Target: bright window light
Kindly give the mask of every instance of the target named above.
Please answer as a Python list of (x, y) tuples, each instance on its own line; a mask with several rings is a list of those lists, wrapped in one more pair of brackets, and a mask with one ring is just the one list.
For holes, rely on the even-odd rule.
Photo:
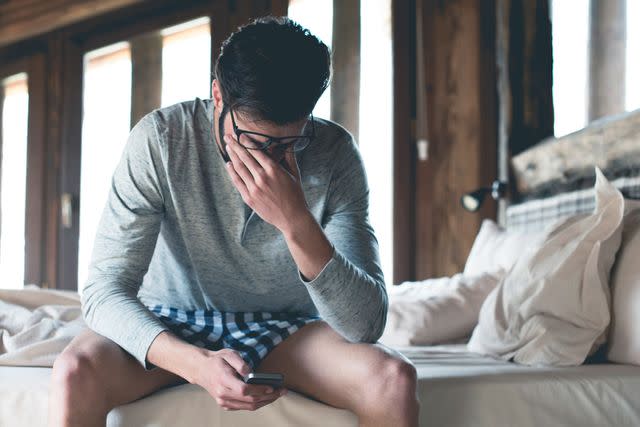
[(100, 218), (107, 199), (113, 173), (120, 159), (130, 131), (131, 97), (131, 80), (132, 70), (129, 43), (123, 42), (85, 54), (83, 108), (80, 207), (80, 214), (78, 276), (78, 290), (81, 295), (86, 280), (94, 240)]
[(555, 114), (555, 122), (554, 131), (556, 138), (565, 135), (585, 127), (587, 120), (588, 49), (589, 39), (589, 0), (576, 0), (570, 1), (552, 0), (553, 75), (553, 98)]
[(2, 134), (1, 195), (0, 205), (1, 211), (0, 254), (0, 288), (11, 289), (21, 289), (24, 285), (25, 251), (25, 218), (26, 196), (27, 143), (28, 127), (28, 74), (22, 73), (8, 78), (0, 82), (4, 90), (3, 114), (0, 121)]
[[(293, 20), (297, 22), (319, 38), (331, 49), (332, 43), (333, 17), (333, 0), (290, 0), (288, 8), (288, 16)], [(317, 117), (329, 119), (331, 110), (330, 105), (330, 93), (331, 89), (330, 85), (325, 91), (318, 101), (312, 114)]]
[(359, 118), (359, 146), (367, 171), (370, 193), (370, 220), (378, 239), (381, 262), (386, 282), (390, 285), (393, 279), (393, 146), (392, 123), (393, 112), (392, 83), (392, 48), (391, 25), (391, 0), (368, 0), (361, 2), (361, 60)]
[[(368, 0), (361, 2), (361, 51), (359, 117), (359, 147), (365, 164), (370, 190), (370, 220), (379, 242), (381, 264), (386, 281), (390, 284), (393, 276), (393, 224), (392, 219), (393, 191), (392, 77), (391, 0)], [(308, 29), (331, 47), (333, 23), (333, 0), (289, 0), (289, 17)], [(316, 106), (314, 115), (326, 118), (330, 118), (330, 89), (326, 90)]]
[(162, 66), (162, 96), (161, 106), (165, 107), (183, 101), (192, 100), (197, 97), (204, 99), (210, 98), (211, 67), (211, 43), (209, 18), (204, 17), (165, 29), (161, 33), (163, 37)]

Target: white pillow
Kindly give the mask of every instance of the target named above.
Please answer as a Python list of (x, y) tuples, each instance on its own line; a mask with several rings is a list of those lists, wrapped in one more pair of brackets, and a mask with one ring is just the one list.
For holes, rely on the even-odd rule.
[(609, 273), (621, 240), (624, 200), (622, 194), (608, 182), (600, 170), (596, 168), (596, 207), (592, 215), (572, 217), (557, 224), (537, 247), (533, 247), (523, 255), (485, 301), (481, 309), (479, 321), (468, 344), (469, 351), (497, 356), (528, 365), (579, 365), (603, 342), (610, 319)]
[(530, 233), (507, 230), (500, 226), (490, 219), (485, 219), (482, 224), (477, 236), (473, 244), (464, 269), (464, 274), (468, 276), (473, 276), (485, 273), (492, 273), (502, 270), (508, 271), (515, 263), (520, 255), (525, 251), (527, 247), (534, 244), (541, 239), (542, 233)]
[(612, 320), (609, 338), (609, 347), (607, 356), (609, 360), (619, 363), (640, 365), (640, 201), (634, 200), (625, 200), (626, 209), (621, 247), (616, 258), (611, 277), (612, 299)]
[(485, 274), (474, 277), (468, 277), (458, 274), (452, 277), (435, 278), (417, 282), (406, 282), (388, 289), (389, 295), (389, 307), (386, 326), (380, 342), (390, 346), (430, 345), (455, 341), (469, 336), (477, 322), (481, 305), (488, 294), (496, 285), (504, 272), (499, 272), (500, 276)]

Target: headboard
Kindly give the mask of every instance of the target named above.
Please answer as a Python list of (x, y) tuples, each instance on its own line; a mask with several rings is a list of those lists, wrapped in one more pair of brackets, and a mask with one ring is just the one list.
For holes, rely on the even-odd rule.
[(599, 166), (605, 175), (627, 198), (640, 199), (640, 109), (632, 112), (595, 121), (587, 127), (575, 133), (559, 138), (549, 138), (511, 159), (511, 166), (515, 179), (515, 189), (521, 202), (507, 206), (505, 224), (511, 230), (539, 231), (556, 221), (569, 216), (593, 211), (595, 204), (595, 197), (593, 187), (595, 180), (595, 166)]
[[(506, 227), (511, 230), (533, 232), (540, 231), (555, 222), (563, 218), (578, 214), (592, 212), (595, 207), (595, 196), (593, 187), (579, 190), (562, 193), (549, 197), (531, 200), (507, 207), (506, 216)], [(640, 176), (624, 177), (612, 181), (613, 185), (620, 190), (626, 198), (640, 199)]]

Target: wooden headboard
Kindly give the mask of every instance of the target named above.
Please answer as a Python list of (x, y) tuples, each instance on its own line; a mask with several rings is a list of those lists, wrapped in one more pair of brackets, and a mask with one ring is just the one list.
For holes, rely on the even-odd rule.
[(586, 128), (560, 138), (548, 138), (535, 146), (512, 158), (511, 165), (515, 180), (515, 189), (520, 200), (528, 200), (546, 197), (565, 192), (591, 187), (595, 179), (594, 166), (598, 166), (609, 180), (624, 177), (640, 175), (640, 109), (623, 115), (607, 117), (593, 122)]

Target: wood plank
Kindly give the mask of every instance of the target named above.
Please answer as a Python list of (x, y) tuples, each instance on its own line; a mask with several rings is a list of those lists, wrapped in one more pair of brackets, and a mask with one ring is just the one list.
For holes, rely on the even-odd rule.
[(626, 10), (627, 0), (591, 0), (590, 5), (589, 77), (588, 121), (590, 121), (603, 117), (622, 113), (626, 111), (625, 104), (626, 87), (625, 83), (626, 67), (626, 46), (627, 36), (626, 25), (627, 21)]
[(151, 4), (137, 4), (122, 10), (113, 11), (107, 14), (81, 22), (70, 27), (69, 31), (73, 33), (73, 38), (86, 52), (125, 40), (129, 40), (147, 32), (157, 31), (197, 18), (207, 16), (211, 11), (211, 0), (156, 0)]
[(514, 157), (511, 162), (515, 176), (518, 190), (524, 197), (544, 192), (546, 188), (567, 188), (582, 180), (594, 177), (594, 166), (598, 166), (610, 176), (620, 175), (628, 171), (640, 169), (640, 110), (635, 111), (612, 117), (607, 117), (593, 122), (584, 129), (560, 138), (548, 138), (536, 146)]
[(411, 131), (412, 120), (415, 115), (414, 103), (415, 89), (415, 0), (391, 0), (392, 10), (393, 86), (393, 169), (393, 261), (394, 265), (392, 283), (396, 284), (415, 279), (415, 200), (413, 191), (415, 176), (415, 160), (413, 156), (414, 138)]
[(417, 163), (416, 192), (416, 279), (441, 276), (448, 276), (461, 272), (483, 217), (495, 218), (495, 204), (488, 201), (478, 214), (471, 214), (460, 208), (459, 197), (466, 192), (491, 183), (496, 178), (496, 127), (495, 68), (494, 1), (457, 0), (451, 1), (425, 0), (422, 16), (425, 33), (424, 45), (429, 58), (425, 68), (427, 87), (427, 109), (430, 145), (428, 160)]
[[(536, 144), (543, 139), (553, 135), (554, 114), (552, 92), (552, 61), (551, 22), (549, 16), (548, 0), (497, 0), (498, 34), (497, 44), (498, 48), (497, 57), (499, 66), (500, 118), (501, 138), (506, 139), (509, 152), (506, 157), (517, 154)], [(505, 178), (504, 163), (505, 155), (502, 156), (502, 178)]]
[(332, 48), (333, 73), (331, 87), (331, 119), (342, 125), (352, 133), (358, 142), (360, 91), (360, 0), (333, 0), (333, 19)]
[(26, 5), (24, 0), (10, 0), (0, 6), (0, 46), (6, 45), (60, 28), (67, 25), (114, 10), (149, 0), (33, 0)]
[(62, 71), (64, 62), (63, 54), (63, 40), (60, 34), (48, 38), (47, 73), (47, 117), (46, 164), (46, 223), (45, 252), (46, 256), (45, 283), (44, 287), (55, 289), (58, 283), (59, 257), (58, 243), (60, 210), (59, 180), (61, 157), (62, 131), (61, 114), (63, 107)]
[(27, 156), (27, 186), (25, 236), (25, 283), (33, 283), (42, 287), (47, 281), (44, 274), (46, 256), (45, 251), (46, 212), (45, 208), (46, 198), (46, 160), (45, 156), (46, 152), (46, 62), (44, 54), (37, 54), (30, 57), (28, 70), (29, 86), (29, 122)]
[(79, 46), (66, 38), (62, 48), (63, 63), (61, 77), (61, 86), (63, 90), (62, 104), (60, 154), (60, 183), (59, 190), (56, 195), (60, 207), (60, 199), (64, 193), (70, 194), (72, 199), (72, 212), (71, 227), (66, 227), (59, 220), (58, 261), (57, 289), (78, 290), (79, 207), (81, 155), (82, 104), (83, 96), (82, 86), (83, 78), (83, 55)]
[(163, 38), (160, 32), (152, 32), (134, 38), (130, 40), (132, 68), (131, 105), (131, 128), (145, 115), (151, 111), (161, 106), (162, 88), (162, 60)]

